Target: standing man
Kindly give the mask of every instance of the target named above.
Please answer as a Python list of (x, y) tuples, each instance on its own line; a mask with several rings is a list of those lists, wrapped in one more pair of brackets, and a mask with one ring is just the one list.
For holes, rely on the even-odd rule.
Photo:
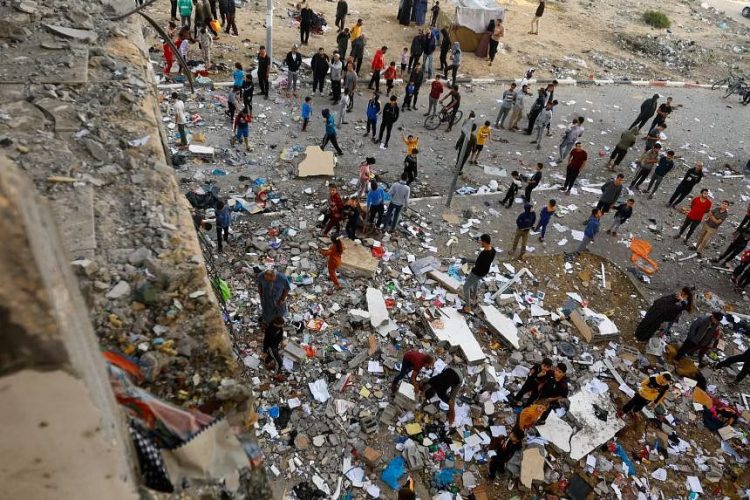
[(606, 166), (610, 171), (614, 171), (620, 164), (626, 155), (628, 151), (636, 142), (638, 134), (638, 128), (632, 126), (631, 128), (622, 133), (619, 141), (611, 153), (610, 158)]
[(575, 252), (579, 254), (584, 251), (588, 251), (588, 245), (593, 242), (599, 231), (600, 225), (599, 219), (601, 218), (601, 210), (594, 208), (588, 221), (587, 221), (583, 239)]
[(225, 33), (229, 34), (231, 29), (233, 36), (238, 36), (238, 30), (236, 24), (236, 3), (232, 0), (228, 0), (226, 8), (226, 14)]
[(435, 2), (431, 9), (431, 18), (430, 27), (435, 27), (440, 10), (439, 1), (435, 1)]
[(584, 117), (578, 117), (571, 122), (571, 126), (566, 129), (560, 144), (558, 148), (559, 152), (559, 157), (556, 161), (559, 163), (563, 161), (563, 159), (567, 157), (572, 149), (584, 132), (584, 129), (582, 125), (584, 121)]
[(638, 190), (639, 186), (647, 179), (654, 166), (656, 166), (659, 160), (661, 149), (661, 144), (656, 143), (653, 148), (645, 151), (638, 162), (639, 168), (629, 187), (634, 190)]
[(495, 123), (495, 128), (505, 129), (504, 124), (506, 118), (513, 107), (516, 97), (516, 83), (511, 83), (510, 87), (503, 92), (501, 105)]
[(696, 161), (695, 166), (689, 169), (686, 173), (682, 181), (678, 185), (669, 200), (667, 206), (673, 208), (674, 208), (682, 201), (703, 178), (703, 162), (699, 161)]
[(290, 52), (287, 53), (285, 60), (288, 70), (287, 92), (292, 91), (294, 97), (298, 97), (296, 93), (299, 73), (299, 69), (302, 63), (302, 59), (301, 55), (298, 51), (298, 46), (294, 44)]
[(430, 86), (429, 101), (428, 109), (424, 116), (432, 116), (437, 114), (437, 106), (444, 88), (439, 74), (436, 74), (435, 77)]
[(645, 151), (648, 151), (656, 145), (661, 138), (661, 133), (667, 128), (666, 124), (661, 123), (650, 129), (646, 136), (643, 138), (646, 142), (645, 147)]
[(431, 30), (427, 29), (425, 31), (423, 44), (424, 48), (422, 66), (427, 72), (427, 79), (431, 78), (433, 73), (433, 55), (437, 46), (437, 42)]
[(588, 157), (587, 152), (582, 148), (582, 144), (579, 140), (575, 145), (568, 158), (568, 163), (566, 169), (566, 177), (562, 191), (569, 194), (577, 178), (582, 170), (586, 165)]
[(231, 208), (219, 199), (216, 206), (216, 218), (217, 240), (217, 246), (219, 254), (223, 252), (223, 242), (229, 243), (228, 239), (231, 222)]
[(174, 121), (177, 126), (180, 137), (180, 143), (182, 148), (186, 148), (188, 144), (186, 130), (186, 125), (185, 106), (183, 101), (179, 97), (177, 93), (173, 91), (171, 98), (173, 103), (174, 117)]
[(260, 91), (266, 100), (269, 98), (269, 76), (271, 64), (271, 60), (266, 50), (265, 46), (260, 45), (257, 57), (257, 75)]
[(355, 25), (351, 30), (351, 38), (352, 42), (356, 40), (362, 35), (363, 25), (363, 21), (362, 19), (358, 19)]
[(190, 29), (191, 25), (191, 18), (193, 10), (193, 0), (177, 0), (177, 5), (179, 9), (181, 18), (181, 25)]
[(656, 191), (660, 185), (663, 179), (674, 167), (675, 152), (671, 150), (666, 152), (666, 156), (661, 156), (657, 165), (654, 170), (646, 190), (649, 194), (648, 199), (652, 199)]
[(450, 36), (447, 28), (442, 28), (440, 31), (440, 53), (439, 57), (440, 61), (440, 66), (439, 71), (444, 72), (448, 66), (447, 59), (448, 54), (450, 50), (451, 46)]
[(444, 77), (446, 80), (449, 69), (452, 73), (452, 85), (456, 87), (456, 78), (458, 70), (460, 66), (462, 57), (462, 53), (459, 42), (455, 41), (452, 46), (451, 53), (451, 65), (447, 66), (444, 73)]
[(424, 71), (421, 64), (418, 61), (414, 66), (410, 76), (409, 80), (414, 86), (414, 93), (412, 97), (412, 103), (411, 108), (416, 111), (417, 107), (417, 101), (421, 85), (423, 84), (424, 76)]
[(675, 361), (679, 361), (687, 354), (691, 354), (693, 351), (698, 350), (698, 355), (699, 367), (703, 366), (703, 357), (708, 350), (712, 347), (716, 347), (720, 335), (721, 321), (724, 316), (721, 312), (714, 312), (710, 315), (700, 317), (695, 319), (690, 326), (689, 331), (685, 340), (675, 356)]
[(620, 204), (616, 207), (612, 225), (610, 227), (605, 233), (615, 236), (617, 235), (617, 229), (623, 224), (632, 216), (635, 200), (631, 198), (626, 201), (628, 202)]
[(523, 115), (524, 109), (524, 100), (525, 96), (531, 95), (528, 89), (528, 85), (524, 84), (521, 89), (516, 92), (515, 95), (512, 113), (510, 121), (509, 128), (511, 131), (515, 131), (519, 130), (518, 124), (521, 119)]
[(531, 194), (533, 190), (538, 186), (542, 179), (542, 175), (543, 163), (536, 163), (536, 171), (528, 181), (525, 190), (524, 198), (526, 203), (531, 203)]
[(320, 47), (317, 53), (313, 55), (310, 63), (313, 74), (313, 95), (319, 87), (319, 95), (323, 97), (323, 93), (325, 78), (329, 68), (329, 59), (322, 46)]
[(547, 103), (543, 111), (538, 116), (535, 123), (535, 128), (537, 133), (536, 140), (530, 142), (535, 145), (537, 150), (541, 149), (542, 138), (544, 129), (548, 127), (551, 122), (554, 107), (559, 103), (555, 100)]
[(720, 206), (715, 208), (708, 213), (708, 217), (704, 221), (695, 246), (693, 247), (696, 251), (699, 257), (701, 257), (704, 250), (718, 230), (719, 226), (724, 223), (724, 222), (728, 216), (729, 201), (725, 200), (721, 202)]
[(495, 57), (499, 46), (500, 40), (504, 35), (504, 28), (502, 19), (497, 19), (495, 22), (495, 26), (492, 34), (489, 41), (489, 66), (492, 66)]
[(462, 259), (462, 262), (466, 262), (475, 263), (466, 279), (463, 286), (465, 304), (463, 308), (463, 313), (471, 313), (472, 309), (472, 305), (476, 302), (478, 294), (478, 290), (481, 280), (488, 274), (493, 261), (496, 255), (496, 251), (491, 244), (491, 238), (489, 234), (481, 234), (480, 239), (481, 250), (476, 260), (468, 259)]
[(629, 128), (635, 127), (639, 130), (643, 127), (650, 118), (656, 113), (659, 94), (655, 94), (650, 98), (645, 100), (641, 105), (639, 114)]
[(353, 64), (350, 60), (346, 65), (345, 71), (343, 77), (344, 89), (348, 91), (348, 98), (349, 100), (347, 110), (349, 112), (353, 109), (354, 103), (354, 97), (358, 80), (358, 74), (354, 70)]
[(667, 97), (666, 102), (659, 105), (656, 115), (651, 125), (651, 129), (655, 127), (659, 124), (666, 124), (666, 119), (673, 111), (675, 107), (681, 107), (682, 105), (673, 106), (672, 101), (672, 97)]
[(265, 326), (270, 325), (277, 318), (285, 318), (287, 314), (286, 300), (290, 290), (289, 279), (283, 274), (270, 267), (257, 276), (258, 292), (261, 301), (262, 317), (262, 324)]
[(419, 151), (416, 147), (407, 152), (407, 155), (404, 160), (404, 172), (407, 176), (407, 185), (411, 186), (409, 185), (417, 178), (418, 168), (418, 163), (417, 158)]
[(372, 132), (372, 140), (376, 142), (376, 135), (377, 121), (381, 111), (381, 106), (378, 93), (374, 93), (372, 98), (368, 102), (366, 113), (367, 123), (364, 137), (366, 137)]
[[(389, 100), (389, 102), (384, 105), (383, 109), (379, 136), (376, 142), (381, 142), (380, 149), (387, 149), (390, 138), (393, 125), (399, 118), (399, 108), (396, 95), (392, 95)], [(383, 143), (383, 137), (385, 131), (385, 140)]]
[(414, 350), (410, 350), (405, 353), (402, 359), (400, 371), (391, 384), (391, 392), (395, 393), (398, 388), (398, 383), (405, 378), (411, 373), (412, 374), (410, 382), (418, 392), (417, 377), (423, 368), (430, 370), (434, 367), (435, 359), (432, 355)]
[(338, 53), (334, 53), (333, 58), (330, 64), (330, 75), (332, 94), (332, 105), (337, 105), (341, 98), (341, 91), (342, 71), (343, 67), (342, 62)]
[(539, 4), (536, 10), (535, 15), (531, 23), (531, 29), (529, 33), (530, 34), (538, 35), (539, 22), (542, 17), (544, 13), (545, 7), (545, 0), (539, 0)]
[(385, 193), (382, 187), (378, 186), (377, 181), (373, 180), (370, 183), (370, 189), (367, 194), (366, 200), (367, 210), (367, 219), (368, 223), (366, 232), (380, 227), (382, 222), (384, 211), (384, 203)]
[(528, 124), (524, 134), (531, 135), (534, 128), (535, 121), (539, 115), (545, 108), (547, 104), (547, 96), (546, 92), (544, 88), (539, 88), (538, 91), (537, 97), (532, 106), (528, 115)]
[(476, 143), (472, 152), (469, 158), (469, 163), (472, 164), (477, 165), (478, 157), (488, 140), (490, 140), (491, 134), (491, 130), (490, 121), (485, 121), (483, 126), (479, 127), (476, 134)]
[(345, 60), (349, 42), (350, 36), (349, 28), (345, 28), (338, 32), (336, 39), (338, 52), (343, 61)]
[(355, 39), (352, 34), (352, 39), (350, 55), (354, 64), (353, 67), (356, 71), (357, 75), (361, 74), (360, 73), (361, 67), (363, 60), (364, 54), (364, 50), (366, 43), (366, 39), (365, 35), (360, 35)]
[[(370, 81), (368, 85), (368, 89), (374, 90), (379, 93), (380, 76), (380, 72), (385, 68), (384, 56), (387, 51), (387, 47), (383, 45), (380, 49), (376, 50), (375, 54), (373, 58), (371, 66), (372, 70), (372, 76)], [(375, 87), (373, 88), (373, 83)]]
[(406, 182), (407, 178), (405, 173), (402, 173), (400, 180), (392, 185), (389, 191), (391, 199), (386, 212), (384, 224), (384, 230), (388, 232), (393, 232), (399, 220), (402, 209), (407, 206), (410, 194), (410, 188)]
[(306, 2), (303, 2), (303, 6), (300, 12), (300, 43), (303, 45), (308, 45), (308, 42), (314, 14), (313, 11)]
[(602, 213), (608, 213), (611, 208), (617, 201), (622, 191), (624, 180), (624, 174), (618, 174), (615, 178), (608, 181), (601, 187), (602, 194), (597, 204), (596, 208), (602, 211)]
[(712, 205), (711, 201), (708, 197), (708, 189), (703, 188), (701, 191), (699, 196), (694, 198), (691, 203), (691, 208), (686, 217), (677, 234), (672, 238), (679, 239), (683, 233), (689, 226), (689, 229), (684, 239), (684, 243), (686, 244), (696, 228), (699, 225), (706, 213), (708, 213)]
[(344, 0), (338, 0), (336, 8), (335, 25), (340, 31), (344, 31), (345, 22), (345, 18), (348, 13), (348, 3)]
[(749, 205), (745, 216), (733, 234), (734, 239), (720, 257), (711, 261), (714, 262), (719, 263), (720, 266), (725, 266), (746, 248), (748, 243), (750, 240), (750, 205)]
[(517, 259), (522, 259), (525, 254), (528, 236), (536, 221), (536, 215), (533, 209), (533, 205), (528, 202), (524, 204), (524, 211), (517, 217), (516, 221), (517, 229), (514, 236), (512, 247), (510, 252), (510, 256), (514, 255), (520, 241), (520, 251)]
[(411, 71), (414, 66), (421, 58), (424, 51), (424, 39), (422, 31), (418, 28), (416, 35), (413, 37), (410, 48), (410, 56), (407, 68), (407, 71)]
[(336, 155), (343, 155), (343, 151), (340, 148), (337, 141), (337, 133), (334, 116), (331, 114), (329, 109), (324, 109), (321, 113), (325, 120), (325, 135), (321, 144), (321, 150), (325, 150), (326, 145), (331, 142), (335, 149)]

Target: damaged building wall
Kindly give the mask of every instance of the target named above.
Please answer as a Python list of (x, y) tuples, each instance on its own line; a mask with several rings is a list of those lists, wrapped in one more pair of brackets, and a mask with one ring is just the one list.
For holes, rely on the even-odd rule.
[[(115, 423), (123, 415), (114, 407), (108, 381), (92, 339), (98, 338), (100, 350), (113, 350), (133, 357), (143, 369), (145, 388), (159, 398), (184, 408), (200, 407), (216, 418), (236, 410), (232, 422), (252, 422), (252, 400), (224, 400), (216, 394), (221, 383), (241, 376), (208, 276), (187, 203), (166, 157), (160, 108), (141, 21), (137, 16), (116, 22), (107, 20), (122, 6), (109, 0), (85, 4), (71, 0), (0, 6), (2, 18), (15, 27), (0, 30), (0, 37), (8, 50), (0, 69), (0, 153), (7, 157), (1, 169), (21, 171), (32, 181), (23, 202), (32, 203), (34, 191), (49, 204), (62, 244), (55, 248), (53, 235), (43, 242), (50, 246), (42, 257), (9, 245), (3, 251), (14, 256), (4, 262), (17, 279), (8, 280), (0, 315), (4, 336), (3, 371), (38, 368), (72, 391), (81, 391), (81, 383), (66, 374), (81, 376), (93, 392), (90, 419), (77, 419), (82, 431), (69, 433), (70, 443), (94, 430), (85, 427), (100, 420), (106, 447), (89, 449), (91, 458), (108, 465), (107, 455), (124, 454), (124, 433)], [(54, 282), (48, 297), (41, 295), (56, 273), (64, 276), (72, 262), (85, 300), (74, 301), (61, 285)], [(268, 498), (262, 469), (256, 469), (243, 484), (244, 491), (258, 493), (257, 498)], [(132, 491), (137, 483), (129, 473), (132, 464), (122, 465), (123, 457), (109, 476), (129, 479)], [(27, 224), (41, 235), (54, 234), (54, 222), (29, 219)], [(35, 460), (59, 453), (54, 446), (63, 442), (53, 440), (38, 449)], [(48, 400), (46, 391), (39, 398), (87, 411), (82, 399)], [(20, 224), (7, 204), (1, 208), (8, 229)], [(57, 322), (73, 333), (70, 337), (48, 334), (46, 328), (53, 332)], [(10, 408), (3, 418), (21, 425), (18, 408)], [(39, 377), (15, 381), (13, 387), (34, 387)], [(39, 267), (37, 282), (25, 271), (35, 262)], [(46, 484), (62, 488), (62, 478), (51, 477)], [(41, 303), (21, 299), (20, 289)], [(72, 314), (78, 305), (89, 317)], [(119, 498), (114, 487), (104, 497)], [(83, 464), (70, 460), (71, 468)], [(104, 412), (98, 419), (96, 407)]]

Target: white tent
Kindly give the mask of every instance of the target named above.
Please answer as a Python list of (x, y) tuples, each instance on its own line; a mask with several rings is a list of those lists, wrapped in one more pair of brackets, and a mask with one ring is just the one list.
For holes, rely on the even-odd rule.
[(456, 7), (456, 24), (467, 28), (476, 33), (482, 33), (486, 31), (487, 27), (492, 19), (504, 19), (504, 9), (497, 4), (496, 0), (452, 0)]

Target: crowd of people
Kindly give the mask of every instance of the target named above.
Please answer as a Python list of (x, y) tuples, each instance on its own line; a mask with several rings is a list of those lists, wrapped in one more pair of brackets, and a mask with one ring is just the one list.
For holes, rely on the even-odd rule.
[[(368, 97), (363, 118), (367, 125), (364, 136), (383, 149), (389, 148), (392, 132), (402, 113), (418, 110), (421, 88), (430, 82), (425, 118), (443, 113), (448, 121), (447, 133), (454, 127), (462, 98), (457, 79), (464, 55), (459, 42), (451, 39), (448, 30), (435, 27), (440, 5), (435, 1), (430, 26), (418, 28), (409, 46), (395, 51), (384, 45), (376, 49), (369, 64)], [(652, 200), (663, 180), (675, 169), (676, 152), (663, 148), (664, 133), (679, 105), (656, 94), (644, 101), (635, 120), (621, 132), (605, 166), (614, 176), (602, 185), (600, 198), (588, 215), (577, 253), (584, 252), (599, 237), (601, 219), (611, 213), (605, 234), (613, 236), (632, 218), (638, 194)], [(374, 170), (377, 158), (369, 156), (359, 164), (356, 194), (342, 196), (336, 183), (328, 183), (328, 196), (320, 225), (321, 235), (330, 236), (330, 246), (319, 253), (327, 260), (328, 277), (335, 288), (343, 286), (337, 272), (347, 248), (342, 238), (353, 240), (362, 235), (389, 233), (396, 237), (400, 219), (408, 208), (412, 185), (419, 177), (420, 138), (415, 134), (400, 133), (405, 146), (404, 169), (398, 180), (385, 187)], [(339, 0), (335, 9), (336, 45), (330, 54), (320, 46), (311, 58), (312, 92), (299, 100), (301, 132), (306, 132), (315, 115), (314, 95), (331, 99), (320, 111), (325, 131), (319, 147), (333, 146), (336, 155), (344, 155), (337, 138), (367, 77), (362, 71), (367, 37), (363, 18), (348, 25), (349, 8), (346, 0)], [(496, 133), (521, 133), (531, 137), (538, 150), (546, 137), (551, 137), (550, 126), (557, 104), (557, 81), (532, 89), (533, 68), (501, 92), (496, 120), (461, 128), (457, 143), (457, 169), (476, 164), (484, 147)], [(507, 436), (492, 439), (489, 477), (493, 480), (521, 445), (526, 432), (564, 404), (569, 392), (566, 364), (546, 359), (533, 366), (521, 389), (510, 397), (510, 403), (519, 407), (516, 424)], [(212, 40), (221, 31), (237, 34), (233, 1), (219, 0), (219, 18), (214, 1), (173, 0), (172, 19), (179, 11), (182, 27), (172, 22), (168, 31), (185, 57), (191, 43), (198, 41), (205, 64), (210, 66)], [(543, 243), (548, 225), (557, 214), (557, 198), (546, 199), (537, 215), (532, 195), (543, 179), (544, 163), (536, 163), (531, 173), (512, 171), (501, 205), (511, 210), (518, 195), (524, 200), (508, 256), (523, 259), (532, 231)], [(272, 62), (262, 45), (249, 68), (238, 61), (232, 74), (233, 86), (228, 90), (226, 115), (232, 124), (231, 144), (241, 143), (250, 150), (249, 132), (256, 81), (262, 97), (269, 99)], [(420, 372), (433, 370), (436, 358), (433, 354), (408, 350), (390, 387), (394, 395), (406, 377), (427, 402), (436, 398), (448, 406), (447, 420), (452, 423), (463, 380), (457, 369), (451, 366), (420, 381)], [(257, 271), (267, 367), (283, 379), (279, 348), (283, 340), (289, 280), (284, 274), (272, 268)], [(700, 259), (730, 214), (730, 200), (712, 201), (709, 190), (703, 187), (684, 210), (685, 218), (673, 239), (681, 239)], [(652, 346), (654, 339), (667, 339), (682, 312), (694, 312), (693, 290), (687, 287), (656, 300), (636, 328), (635, 338)], [(565, 128), (560, 139), (556, 163), (564, 167), (565, 179), (559, 195), (568, 197), (576, 187), (580, 174), (588, 167), (590, 156), (581, 139), (585, 132), (585, 116), (576, 116)], [(719, 311), (695, 319), (674, 358), (675, 362), (695, 354), (702, 369), (705, 355), (717, 346), (725, 316)], [(725, 267), (741, 254), (731, 279), (739, 289), (750, 283), (750, 205), (741, 222), (734, 230), (732, 243), (712, 261)], [(488, 273), (497, 253), (488, 234), (482, 234), (476, 258), (463, 259), (473, 265), (465, 280), (462, 297), (464, 314), (473, 314), (482, 280)], [(669, 370), (645, 377), (632, 398), (620, 408), (619, 416), (638, 414), (646, 405), (660, 405), (676, 378)], [(306, 86), (302, 81), (303, 57), (296, 43), (284, 56), (279, 91), (295, 101)], [(676, 210), (703, 179), (703, 163), (695, 160), (664, 204)], [(232, 211), (220, 200), (216, 214), (217, 246), (220, 253), (228, 240)], [(308, 46), (314, 10), (304, 1), (299, 6), (300, 46)], [(182, 146), (188, 145), (184, 104), (177, 93), (172, 95), (174, 117)], [(500, 19), (491, 23), (488, 57), (492, 65), (506, 28)], [(733, 383), (740, 383), (750, 371), (750, 350), (714, 365), (718, 369), (743, 361), (744, 365)], [(636, 172), (626, 188), (625, 174), (618, 169), (627, 155), (637, 151)], [(537, 34), (546, 3), (540, 0), (529, 34)], [(164, 43), (165, 75), (173, 71), (174, 58)], [(705, 417), (708, 422), (722, 417), (713, 413)], [(399, 103), (397, 90), (402, 90), (403, 100)], [(623, 200), (627, 188), (632, 194)], [(258, 70), (254, 78), (250, 68)]]

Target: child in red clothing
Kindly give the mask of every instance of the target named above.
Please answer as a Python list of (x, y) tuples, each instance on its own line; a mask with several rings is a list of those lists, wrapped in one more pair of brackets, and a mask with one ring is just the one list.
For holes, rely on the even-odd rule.
[(172, 66), (174, 62), (174, 56), (173, 52), (169, 43), (165, 40), (163, 44), (163, 54), (165, 61), (165, 65), (163, 69), (163, 73), (165, 77), (169, 76)]
[(334, 285), (339, 290), (341, 287), (336, 274), (336, 270), (341, 266), (341, 257), (344, 250), (343, 245), (339, 240), (337, 235), (331, 235), (332, 246), (327, 249), (320, 251), (322, 255), (328, 257), (328, 268), (329, 276)]
[(396, 62), (392, 61), (389, 66), (384, 73), (384, 77), (386, 81), (387, 87), (387, 96), (389, 95), (394, 86), (394, 81), (397, 75)]

